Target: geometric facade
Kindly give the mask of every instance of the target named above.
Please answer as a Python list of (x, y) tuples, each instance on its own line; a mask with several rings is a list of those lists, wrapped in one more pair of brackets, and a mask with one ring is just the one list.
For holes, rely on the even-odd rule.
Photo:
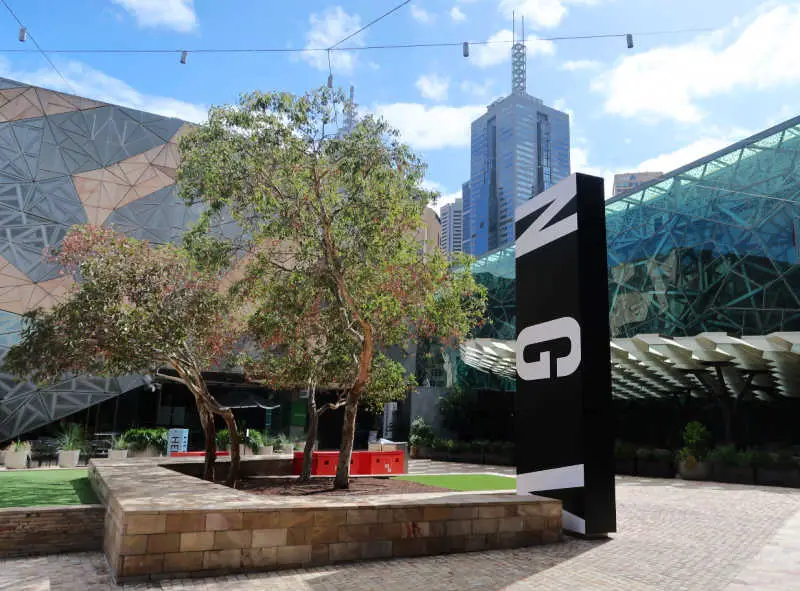
[[(796, 117), (605, 202), (613, 387), (615, 397), (632, 398), (678, 393), (701, 395), (723, 384), (732, 393), (746, 390), (756, 396), (800, 396), (800, 117)], [(479, 281), (487, 269), (503, 269), (487, 282), (499, 287), (503, 310), (489, 309), (489, 320), (461, 349), (461, 362), (477, 370), (510, 379), (515, 376), (514, 346), (515, 300), (506, 296), (513, 292), (514, 248), (509, 246), (478, 259), (472, 269)]]
[(668, 174), (657, 181), (608, 201), (606, 207), (608, 246), (610, 317), (612, 336), (629, 336), (639, 333), (657, 333), (668, 336), (690, 336), (709, 331), (747, 335), (800, 330), (800, 118), (795, 118)]
[[(59, 244), (72, 225), (84, 223), (101, 224), (134, 237), (160, 243), (176, 240), (199, 215), (198, 207), (188, 207), (176, 196), (175, 175), (178, 162), (177, 138), (190, 127), (184, 121), (51, 91), (0, 78), (0, 360), (19, 337), (21, 314), (39, 306), (48, 307), (68, 292), (73, 281), (44, 256), (46, 250)], [(0, 372), (0, 441), (6, 440), (131, 389), (142, 383), (140, 377), (108, 378), (80, 376), (43, 388)]]

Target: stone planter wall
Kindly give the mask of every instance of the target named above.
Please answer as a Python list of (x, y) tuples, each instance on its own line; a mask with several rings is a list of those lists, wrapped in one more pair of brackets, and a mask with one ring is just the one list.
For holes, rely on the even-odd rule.
[(102, 505), (83, 505), (79, 506), (41, 507), (0, 509), (0, 558), (82, 551), (99, 551), (102, 546), (105, 510)]
[[(108, 460), (92, 460), (89, 471), (91, 484), (108, 505), (103, 547), (116, 581), (127, 581), (305, 567), (342, 562), (528, 546), (562, 540), (561, 501), (528, 495), (448, 493), (444, 492), (369, 496), (361, 495), (307, 498), (253, 495), (188, 476), (147, 461), (112, 462)], [(202, 459), (187, 458), (181, 463), (202, 465)]]
[(12, 450), (6, 450), (4, 460), (6, 468), (11, 469), (22, 469), (27, 468), (27, 462), (31, 452), (16, 452)]

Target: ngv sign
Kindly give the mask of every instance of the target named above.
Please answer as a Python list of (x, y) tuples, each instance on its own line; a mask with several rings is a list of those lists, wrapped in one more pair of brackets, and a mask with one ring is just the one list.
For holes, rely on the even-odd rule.
[(592, 537), (616, 531), (613, 462), (613, 437), (610, 413), (611, 391), (603, 179), (577, 173), (519, 207), (516, 212), (517, 339), (516, 344), (517, 383), (515, 405), (517, 444), (517, 493), (538, 494), (563, 500), (564, 529)]

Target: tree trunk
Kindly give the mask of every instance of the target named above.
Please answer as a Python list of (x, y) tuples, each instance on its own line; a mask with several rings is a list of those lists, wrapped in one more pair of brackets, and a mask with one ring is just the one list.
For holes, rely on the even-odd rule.
[(335, 489), (349, 489), (350, 466), (354, 441), (355, 428), (359, 399), (368, 382), (374, 351), (373, 335), (372, 326), (367, 323), (362, 323), (363, 337), (362, 347), (359, 357), (359, 369), (357, 378), (347, 395), (340, 448), (339, 460), (334, 485)]
[(214, 469), (216, 457), (216, 432), (213, 415), (209, 410), (200, 407), (200, 403), (196, 401), (205, 437), (205, 450), (204, 469), (203, 476), (204, 480), (213, 482), (215, 479), (215, 471)]
[(359, 395), (350, 391), (345, 406), (345, 410), (340, 448), (339, 459), (336, 476), (334, 482), (334, 489), (349, 489), (350, 466), (353, 448)]
[(240, 439), (238, 430), (234, 415), (230, 408), (221, 408), (218, 406), (218, 412), (225, 422), (226, 426), (229, 431), (231, 439), (230, 465), (226, 481), (226, 486), (235, 487), (239, 475), (240, 463)]
[(299, 479), (300, 482), (308, 482), (311, 478), (313, 451), (318, 429), (319, 416), (317, 410), (315, 395), (315, 385), (311, 381), (308, 391), (308, 409), (309, 427), (305, 444), (302, 469)]

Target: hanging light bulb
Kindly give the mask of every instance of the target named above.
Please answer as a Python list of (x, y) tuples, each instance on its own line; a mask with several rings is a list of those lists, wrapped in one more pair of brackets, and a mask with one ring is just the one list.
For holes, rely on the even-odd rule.
[(187, 51), (183, 51), (181, 52), (180, 63), (182, 64), (186, 64), (187, 60), (188, 53)]
[(27, 31), (26, 27), (22, 26), (19, 30), (18, 40), (21, 42), (25, 42), (27, 38)]
[(327, 88), (332, 89), (333, 87), (333, 75), (331, 74), (329, 74), (327, 81)]
[(462, 47), (462, 54), (465, 58), (469, 57), (470, 50), (469, 43), (470, 42), (463, 42)]
[(632, 49), (634, 47), (633, 36), (632, 34), (626, 34), (626, 39), (627, 47), (628, 49)]

